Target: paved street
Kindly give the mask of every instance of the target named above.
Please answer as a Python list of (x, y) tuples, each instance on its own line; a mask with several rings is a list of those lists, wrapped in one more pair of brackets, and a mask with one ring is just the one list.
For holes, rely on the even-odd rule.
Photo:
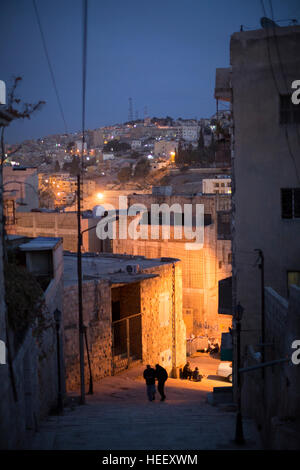
[[(160, 403), (158, 395), (155, 403), (146, 400), (146, 389), (142, 374), (144, 368), (139, 367), (125, 372), (114, 377), (107, 377), (94, 386), (94, 395), (87, 397), (87, 404), (83, 406), (74, 405), (66, 407), (63, 416), (51, 416), (43, 424), (33, 443), (33, 449), (124, 450), (172, 450), (233, 449), (237, 448), (233, 442), (235, 427), (235, 413), (209, 405), (206, 400), (207, 393), (215, 386), (226, 385), (225, 381), (214, 380), (213, 374), (219, 361), (208, 357), (191, 359), (192, 366), (198, 365), (201, 372), (209, 376), (199, 383), (177, 379), (168, 379), (166, 389), (167, 400)], [(259, 439), (252, 421), (244, 419), (244, 432), (247, 442), (246, 449), (259, 449)]]

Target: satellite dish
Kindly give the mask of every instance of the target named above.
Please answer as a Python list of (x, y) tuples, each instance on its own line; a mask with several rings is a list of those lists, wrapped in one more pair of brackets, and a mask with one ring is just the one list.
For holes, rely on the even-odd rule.
[(266, 29), (278, 27), (280, 26), (277, 24), (272, 20), (266, 17), (262, 17), (260, 20), (260, 25), (261, 23), (262, 28)]

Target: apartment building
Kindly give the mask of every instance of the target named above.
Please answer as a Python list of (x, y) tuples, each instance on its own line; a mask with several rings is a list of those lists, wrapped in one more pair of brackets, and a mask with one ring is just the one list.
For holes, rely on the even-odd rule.
[(163, 157), (170, 158), (172, 153), (174, 153), (178, 148), (178, 142), (174, 141), (160, 140), (161, 141), (156, 141), (154, 144), (154, 155), (159, 157)]
[[(148, 210), (148, 216), (142, 220), (141, 224), (147, 225), (149, 235), (147, 239), (133, 239), (129, 237), (122, 239), (117, 236), (113, 243), (113, 252), (134, 255), (143, 255), (150, 258), (163, 257), (176, 257), (182, 261), (183, 283), (183, 317), (186, 327), (187, 336), (194, 335), (201, 335), (220, 340), (222, 332), (227, 332), (231, 324), (231, 316), (226, 314), (218, 314), (218, 281), (231, 277), (231, 261), (230, 210), (230, 195), (217, 195), (194, 196), (186, 194), (172, 194), (172, 187), (153, 188), (153, 193), (128, 196), (128, 207), (141, 204)], [(195, 215), (196, 204), (202, 204), (204, 208), (204, 248), (190, 250), (186, 245), (187, 240), (184, 236), (178, 240), (174, 234), (174, 226), (176, 215), (170, 214), (170, 238), (165, 240), (162, 229), (164, 222), (160, 216), (158, 239), (151, 238), (151, 228), (154, 223), (151, 219), (151, 204), (166, 205), (171, 208), (175, 204), (184, 211), (184, 204), (190, 204)]]
[(202, 180), (202, 193), (207, 194), (231, 194), (231, 178), (206, 178)]
[[(274, 360), (291, 355), (291, 345), (298, 328), (291, 329), (290, 315), (295, 316), (297, 300), (299, 304), (300, 266), (300, 148), (299, 144), (300, 128), (300, 106), (292, 103), (292, 82), (300, 79), (300, 26), (278, 27), (270, 26), (264, 29), (236, 33), (231, 36), (230, 47), (230, 69), (217, 69), (216, 78), (215, 99), (230, 102), (233, 114), (232, 137), (232, 198), (233, 298), (232, 313), (235, 313), (239, 301), (244, 309), (241, 334), (242, 360), (249, 363), (254, 351), (259, 363), (270, 359)], [(255, 413), (269, 446), (277, 448), (294, 440), (296, 424), (288, 423), (289, 409), (293, 409), (293, 417), (299, 416), (299, 402), (294, 393), (298, 383), (295, 372), (288, 363), (271, 368), (266, 368), (263, 377), (261, 371), (253, 375), (247, 373), (243, 390), (243, 401), (247, 412)], [(276, 402), (270, 397), (281, 397)], [(268, 391), (268, 401), (264, 391)], [(290, 345), (285, 339), (288, 335)]]

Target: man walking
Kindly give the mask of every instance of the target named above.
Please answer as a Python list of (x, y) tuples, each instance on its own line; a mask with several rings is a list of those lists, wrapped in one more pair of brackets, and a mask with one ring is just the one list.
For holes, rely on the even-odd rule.
[(156, 372), (155, 370), (157, 381), (158, 379), (158, 384), (157, 389), (161, 396), (161, 401), (164, 401), (166, 398), (166, 396), (164, 392), (164, 386), (166, 381), (168, 377), (168, 375), (167, 371), (163, 367), (158, 364), (156, 364)]
[(144, 371), (143, 376), (146, 382), (147, 392), (148, 397), (149, 401), (151, 401), (155, 400), (155, 395), (156, 391), (155, 386), (155, 378), (156, 374), (154, 369), (148, 364), (146, 369)]

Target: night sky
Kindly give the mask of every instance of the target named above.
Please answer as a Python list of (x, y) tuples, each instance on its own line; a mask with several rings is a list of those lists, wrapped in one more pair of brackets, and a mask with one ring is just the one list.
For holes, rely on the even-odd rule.
[[(132, 97), (134, 118), (137, 110), (141, 119), (146, 105), (150, 116), (195, 117), (210, 117), (215, 111), (214, 90), (215, 68), (229, 66), (229, 42), (231, 33), (239, 31), (241, 24), (254, 28), (260, 28), (259, 20), (263, 15), (261, 2), (257, 0), (184, 0), (127, 0), (102, 1), (98, 0), (89, 0), (86, 125), (91, 129), (106, 125), (124, 122), (128, 119), (128, 98)], [(29, 102), (45, 100), (46, 106), (30, 120), (12, 124), (7, 131), (7, 141), (11, 143), (52, 134), (64, 132), (64, 125), (59, 110), (41, 40), (36, 18), (31, 0), (1, 0), (0, 33), (1, 79), (9, 84), (13, 76), (21, 75), (23, 79), (18, 96)], [(81, 130), (82, 0), (36, 0), (69, 132)], [(296, 18), (300, 22), (300, 0), (273, 0), (274, 20)], [(267, 15), (271, 17), (269, 2), (265, 0)]]

